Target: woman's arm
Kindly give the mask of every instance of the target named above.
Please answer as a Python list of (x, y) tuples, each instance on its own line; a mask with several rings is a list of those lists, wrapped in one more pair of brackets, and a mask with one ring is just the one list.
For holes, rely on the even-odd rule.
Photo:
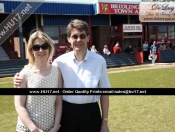
[(48, 132), (56, 132), (60, 129), (61, 125), (60, 124), (62, 112), (62, 96), (61, 95), (57, 95), (57, 97), (55, 103), (55, 122), (54, 127)]
[[(62, 96), (61, 95), (57, 95), (56, 101), (55, 104), (55, 122), (54, 127), (48, 132), (57, 132), (60, 128), (61, 127), (60, 123), (62, 112)], [(58, 69), (58, 76), (59, 74), (58, 81), (58, 88), (62, 88), (63, 86), (62, 87), (63, 82), (62, 75), (60, 69)]]
[[(32, 132), (43, 132), (43, 131), (37, 128), (30, 118), (30, 117), (26, 109), (26, 105), (27, 97), (26, 95), (15, 95), (14, 99), (15, 107), (16, 110), (18, 115), (20, 118), (20, 119), (25, 126)], [(23, 70), (22, 70), (19, 75), (19, 77), (23, 80), (21, 84), (17, 87), (20, 88), (25, 88), (27, 87), (27, 83), (25, 78), (25, 74), (24, 74)]]
[(58, 77), (59, 75), (58, 80), (58, 88), (63, 88), (63, 81), (62, 74), (59, 68), (58, 69)]

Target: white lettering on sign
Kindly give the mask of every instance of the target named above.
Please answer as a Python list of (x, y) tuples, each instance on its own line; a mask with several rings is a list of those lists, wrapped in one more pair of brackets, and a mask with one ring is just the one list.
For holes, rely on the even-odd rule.
[(132, 5), (118, 4), (111, 4), (111, 8), (124, 9), (139, 9), (139, 5)]
[(132, 12), (132, 10), (128, 9), (114, 9), (115, 13), (128, 14), (128, 13), (131, 14)]

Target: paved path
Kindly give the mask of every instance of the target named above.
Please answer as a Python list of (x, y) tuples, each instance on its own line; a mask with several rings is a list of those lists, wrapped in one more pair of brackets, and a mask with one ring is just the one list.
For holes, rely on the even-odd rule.
[(170, 68), (175, 67), (175, 63), (156, 63), (155, 65), (149, 64), (145, 64), (132, 66), (128, 66), (115, 68), (111, 69), (113, 68), (109, 69), (108, 74), (117, 73), (121, 72), (134, 71), (146, 70), (153, 69), (168, 68)]

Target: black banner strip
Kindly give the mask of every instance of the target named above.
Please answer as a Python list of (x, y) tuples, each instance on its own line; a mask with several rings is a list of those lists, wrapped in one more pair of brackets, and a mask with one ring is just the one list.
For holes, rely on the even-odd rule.
[(77, 88), (79, 89), (71, 88), (59, 88), (61, 89), (53, 88), (0, 88), (0, 95), (175, 95), (175, 88), (145, 88), (147, 89), (142, 88), (138, 89), (137, 87), (136, 89), (134, 88), (113, 88)]

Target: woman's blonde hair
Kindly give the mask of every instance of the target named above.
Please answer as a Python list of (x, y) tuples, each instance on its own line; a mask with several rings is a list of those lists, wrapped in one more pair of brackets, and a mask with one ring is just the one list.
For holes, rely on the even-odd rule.
[(104, 48), (107, 48), (109, 46), (105, 45), (104, 44)]
[(34, 64), (35, 60), (35, 58), (32, 52), (32, 47), (34, 44), (33, 42), (35, 41), (33, 40), (40, 39), (45, 43), (48, 43), (49, 45), (49, 57), (47, 59), (48, 64), (49, 62), (52, 58), (54, 53), (54, 47), (52, 41), (49, 36), (45, 33), (41, 31), (37, 31), (32, 34), (31, 35), (28, 42), (27, 51), (27, 56), (29, 60), (28, 66), (30, 66)]
[(95, 49), (95, 45), (92, 45), (92, 49)]

